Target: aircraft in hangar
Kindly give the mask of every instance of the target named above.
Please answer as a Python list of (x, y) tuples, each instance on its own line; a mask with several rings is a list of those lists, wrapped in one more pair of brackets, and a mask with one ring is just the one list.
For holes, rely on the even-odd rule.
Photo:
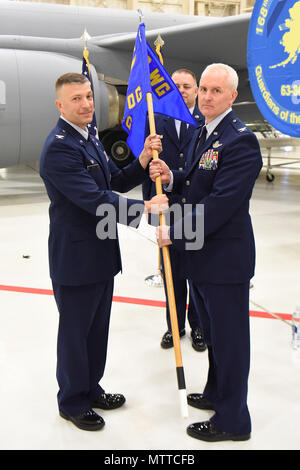
[[(38, 160), (44, 140), (56, 122), (58, 117), (55, 101), (54, 83), (58, 76), (69, 71), (81, 72), (84, 43), (81, 38), (85, 28), (91, 37), (87, 43), (94, 89), (96, 117), (101, 140), (107, 152), (121, 168), (133, 158), (126, 142), (127, 135), (120, 126), (124, 109), (127, 82), (129, 75), (133, 48), (140, 19), (136, 11), (52, 4), (44, 4), (13, 1), (1, 1), (0, 9), (0, 168), (23, 164)], [(170, 74), (178, 67), (190, 68), (199, 77), (203, 69), (208, 63), (221, 62), (231, 65), (238, 71), (240, 79), (239, 92), (235, 110), (241, 119), (248, 122), (265, 121), (256, 106), (250, 89), (247, 68), (247, 37), (250, 14), (219, 18), (144, 12), (147, 40), (154, 49), (154, 43), (159, 33), (164, 40), (163, 53), (165, 67)]]

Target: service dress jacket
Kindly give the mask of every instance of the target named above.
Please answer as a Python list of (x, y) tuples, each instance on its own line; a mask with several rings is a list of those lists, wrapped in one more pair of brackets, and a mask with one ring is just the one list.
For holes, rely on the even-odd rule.
[[(252, 131), (231, 111), (223, 119), (207, 139), (204, 145), (197, 149), (197, 145), (201, 129), (195, 132), (189, 148), (187, 159), (187, 167), (185, 172), (174, 171), (173, 193), (180, 193), (182, 204), (191, 204), (191, 210), (170, 228), (170, 237), (174, 246), (181, 254), (181, 276), (196, 282), (217, 283), (240, 283), (249, 281), (254, 274), (255, 260), (255, 245), (251, 220), (249, 212), (249, 203), (254, 185), (262, 166), (262, 159), (258, 140)], [(185, 237), (184, 224), (186, 223), (195, 229), (198, 216), (198, 224), (204, 219), (203, 236), (204, 243), (201, 249), (187, 249), (186, 243), (194, 242)], [(183, 233), (181, 238), (175, 234)]]
[[(79, 132), (60, 117), (56, 126), (51, 132), (47, 138), (42, 151), (40, 162), (40, 174), (45, 184), (50, 201), (49, 213), (50, 221), (49, 246), (49, 255), (50, 275), (53, 281), (62, 285), (75, 286), (107, 281), (117, 274), (121, 269), (121, 260), (117, 229), (117, 222), (129, 225), (136, 219), (138, 223), (143, 213), (136, 213), (128, 218), (128, 210), (135, 204), (139, 204), (139, 208), (143, 211), (143, 201), (128, 199), (117, 194), (113, 190), (120, 192), (126, 192), (142, 182), (147, 174), (137, 159), (120, 171), (107, 155), (100, 141), (92, 137), (87, 141)], [(107, 231), (110, 232), (108, 237), (97, 234), (98, 224), (108, 222)], [(104, 211), (106, 207), (109, 212), (110, 216)]]
[[(159, 156), (160, 159), (165, 161), (169, 168), (172, 169), (177, 170), (184, 173), (186, 169), (187, 156), (190, 143), (197, 128), (192, 125), (188, 126), (184, 140), (180, 142), (177, 132), (174, 119), (168, 116), (156, 114), (155, 117), (156, 133), (163, 136), (162, 141), (162, 151)], [(146, 178), (142, 186), (144, 200), (150, 200), (156, 193), (155, 183), (150, 178)], [(200, 125), (204, 124), (204, 118), (197, 106), (194, 106), (193, 116), (196, 122)], [(176, 203), (181, 204), (181, 198), (173, 192), (169, 193), (165, 193), (169, 200), (169, 205)], [(159, 225), (158, 216), (152, 215), (149, 219), (153, 225)]]

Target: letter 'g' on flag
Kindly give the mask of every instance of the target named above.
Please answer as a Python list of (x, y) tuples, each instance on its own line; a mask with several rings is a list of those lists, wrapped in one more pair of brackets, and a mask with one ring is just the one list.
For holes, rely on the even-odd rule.
[(163, 114), (186, 122), (196, 127), (197, 124), (187, 107), (177, 87), (145, 39), (145, 26), (142, 22), (139, 27), (136, 39), (131, 66), (131, 70), (128, 85), (124, 115), (122, 122), (122, 127), (128, 134), (127, 143), (135, 156), (137, 158), (143, 149), (144, 145), (147, 114), (147, 104), (146, 97), (147, 93), (151, 92), (153, 101), (153, 107), (154, 113)]

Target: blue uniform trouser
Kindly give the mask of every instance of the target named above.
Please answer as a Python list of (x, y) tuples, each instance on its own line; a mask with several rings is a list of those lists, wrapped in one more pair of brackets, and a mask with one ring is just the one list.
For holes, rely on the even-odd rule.
[(200, 284), (193, 282), (193, 295), (195, 304), (203, 301), (206, 308), (201, 318), (203, 327), (204, 338), (208, 346), (209, 366), (207, 381), (203, 394), (214, 405), (215, 415), (210, 419), (216, 428), (222, 431), (237, 434), (248, 434), (251, 430), (251, 422), (247, 404), (247, 387), (250, 363), (249, 303), (249, 282), (241, 284)]
[[(179, 331), (185, 329), (186, 317), (187, 316), (190, 327), (193, 329), (197, 327), (201, 327), (201, 312), (204, 307), (199, 302), (198, 308), (196, 309), (190, 291), (189, 300), (188, 297), (188, 281), (180, 276), (180, 255), (176, 250), (169, 246), (170, 259), (171, 265), (175, 299), (178, 322)], [(171, 324), (169, 306), (168, 297), (165, 280), (165, 274), (164, 277), (164, 284), (166, 299), (166, 317), (168, 328), (171, 332)], [(164, 275), (163, 253), (161, 249), (162, 270)], [(187, 307), (188, 303), (188, 310), (186, 313)], [(190, 290), (191, 292), (191, 285)]]
[(67, 286), (59, 285), (53, 282), (53, 287), (55, 298), (59, 312), (59, 322), (57, 346), (57, 379), (59, 387), (58, 398), (59, 409), (67, 415), (76, 416), (90, 409), (91, 401), (104, 392), (99, 383), (104, 373), (106, 358), (110, 315), (113, 291), (113, 279), (107, 282), (78, 286)]

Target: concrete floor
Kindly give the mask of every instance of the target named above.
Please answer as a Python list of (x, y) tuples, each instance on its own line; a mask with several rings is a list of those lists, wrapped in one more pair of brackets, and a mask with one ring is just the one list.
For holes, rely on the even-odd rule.
[[(93, 433), (82, 431), (59, 417), (56, 402), (57, 385), (55, 376), (56, 360), (56, 340), (58, 317), (48, 272), (47, 246), (48, 228), (48, 199), (37, 171), (29, 166), (0, 170), (0, 218), (1, 222), (0, 249), (0, 298), (1, 302), (0, 351), (1, 389), (0, 412), (0, 448), (8, 450), (18, 449), (113, 450), (181, 450), (193, 452), (200, 450), (217, 450), (300, 449), (300, 358), (291, 348), (290, 315), (300, 300), (300, 164), (290, 169), (274, 169), (275, 181), (268, 183), (263, 169), (256, 184), (251, 204), (251, 210), (257, 246), (257, 265), (251, 293), (251, 318), (252, 354), (249, 384), (249, 405), (253, 427), (252, 438), (245, 442), (204, 443), (188, 436), (185, 429), (192, 422), (208, 419), (212, 413), (189, 408), (189, 418), (181, 418), (175, 368), (174, 351), (160, 349), (160, 339), (166, 329), (163, 288), (146, 285), (145, 278), (157, 271), (157, 247), (152, 233), (144, 222), (138, 231), (120, 225), (119, 230), (124, 272), (116, 277), (111, 322), (108, 358), (103, 384), (106, 391), (123, 393), (127, 399), (126, 405), (118, 410), (100, 412), (106, 422), (104, 429)], [(207, 354), (192, 350), (188, 326), (187, 333), (181, 342), (187, 392), (201, 392), (206, 381), (207, 365)], [(141, 187), (131, 191), (133, 196), (141, 197)], [(279, 318), (269, 315), (266, 311), (276, 314)]]

